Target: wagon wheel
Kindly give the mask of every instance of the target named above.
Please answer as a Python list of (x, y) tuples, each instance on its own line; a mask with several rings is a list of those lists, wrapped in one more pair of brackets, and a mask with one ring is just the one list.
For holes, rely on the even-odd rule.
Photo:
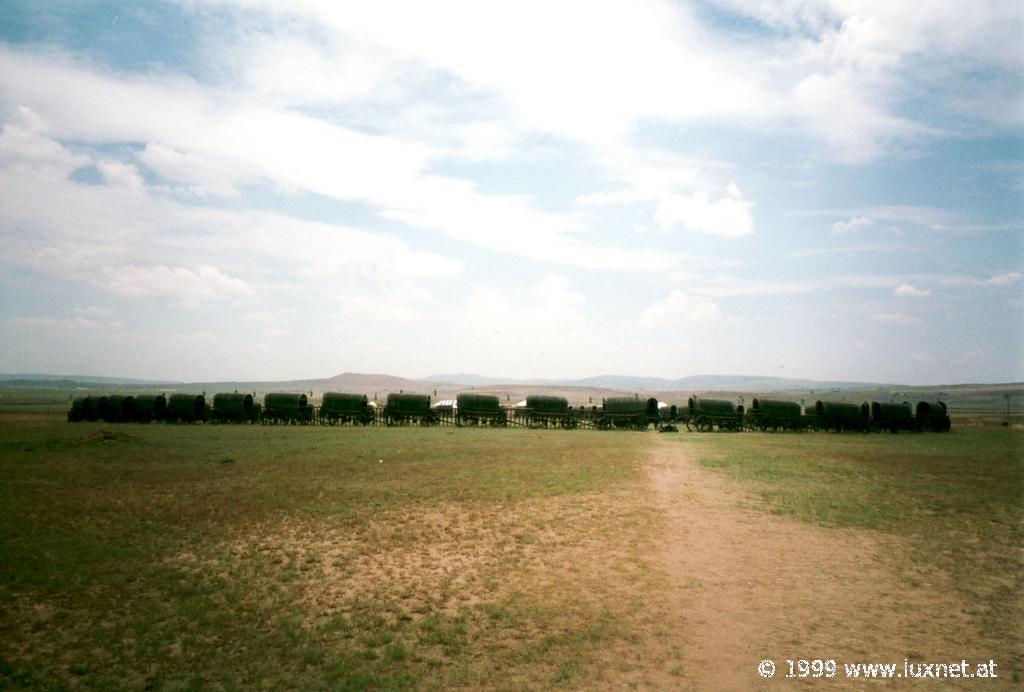
[(711, 421), (705, 416), (698, 416), (695, 421), (695, 426), (698, 432), (708, 432), (712, 430), (713, 425)]

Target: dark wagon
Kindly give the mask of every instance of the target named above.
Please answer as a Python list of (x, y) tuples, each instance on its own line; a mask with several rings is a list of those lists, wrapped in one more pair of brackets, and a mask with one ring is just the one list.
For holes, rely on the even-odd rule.
[(596, 421), (597, 427), (602, 429), (621, 428), (633, 428), (644, 430), (651, 424), (658, 426), (662, 422), (657, 399), (653, 398), (642, 399), (638, 397), (610, 397), (605, 399)]
[(214, 420), (219, 422), (246, 423), (256, 422), (260, 415), (260, 406), (255, 403), (252, 395), (245, 393), (219, 393), (214, 395), (212, 416)]
[(929, 402), (921, 401), (916, 405), (915, 412), (914, 425), (916, 429), (921, 431), (946, 432), (950, 430), (951, 424), (946, 405), (943, 401)]
[(167, 404), (167, 398), (162, 394), (157, 395), (139, 395), (135, 397), (136, 408), (135, 413), (135, 421), (140, 422), (162, 421), (166, 418)]
[(517, 411), (517, 417), (524, 417), (527, 427), (551, 427), (574, 428), (578, 425), (577, 415), (571, 408), (567, 399), (563, 397), (544, 395), (531, 395), (526, 398), (526, 407)]
[(914, 429), (913, 411), (909, 403), (881, 403), (876, 401), (871, 403), (870, 407), (871, 415), (871, 423), (874, 429), (893, 433)]
[(72, 400), (72, 405), (67, 414), (67, 422), (79, 422), (87, 420), (86, 397), (78, 397)]
[(166, 413), (166, 420), (173, 423), (178, 422), (184, 422), (188, 423), (205, 421), (208, 417), (205, 396), (201, 394), (176, 393), (171, 395), (167, 400)]
[(457, 396), (455, 412), (455, 423), (460, 426), (467, 425), (490, 425), (503, 426), (507, 424), (507, 416), (505, 410), (501, 407), (499, 397), (494, 395), (471, 393), (461, 393)]
[(707, 399), (695, 396), (689, 398), (687, 404), (686, 425), (688, 430), (695, 430), (701, 432), (709, 432), (714, 430), (725, 431), (738, 431), (743, 429), (743, 406), (738, 407), (732, 401), (720, 399)]
[(789, 401), (754, 398), (749, 409), (745, 413), (744, 422), (747, 428), (763, 431), (791, 431), (804, 430), (806, 426), (801, 405), (795, 402)]
[(320, 422), (328, 425), (347, 424), (367, 425), (375, 421), (374, 409), (369, 405), (367, 396), (362, 394), (331, 392), (324, 392), (322, 399), (319, 414)]
[(851, 431), (865, 431), (870, 429), (870, 409), (867, 403), (859, 405), (842, 402), (819, 401), (815, 401), (813, 414), (815, 426), (823, 430), (836, 432)]
[(104, 422), (133, 422), (136, 417), (136, 401), (133, 396), (119, 395), (111, 395), (103, 398), (99, 409), (100, 416)]
[(269, 393), (264, 396), (262, 420), (269, 423), (300, 424), (305, 424), (313, 421), (313, 408), (308, 405), (308, 399), (306, 395), (301, 393)]
[(103, 411), (107, 405), (106, 401), (108, 397), (100, 395), (91, 395), (84, 398), (81, 411), (82, 419), (88, 421), (96, 421), (101, 419)]
[(387, 399), (384, 414), (387, 425), (393, 425), (407, 423), (419, 423), (425, 425), (430, 425), (436, 423), (438, 419), (435, 411), (431, 407), (431, 399), (429, 395), (398, 393), (389, 393)]

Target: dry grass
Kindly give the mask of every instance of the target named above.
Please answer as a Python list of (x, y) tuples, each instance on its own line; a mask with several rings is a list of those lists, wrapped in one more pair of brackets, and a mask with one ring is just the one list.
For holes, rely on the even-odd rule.
[[(745, 688), (757, 684), (753, 669), (760, 657), (825, 657), (887, 660), (992, 653), (1010, 669), (1019, 662), (1020, 638), (1001, 615), (1019, 613), (1021, 537), (1017, 499), (1021, 481), (1017, 437), (958, 436), (718, 436), (507, 430), (265, 428), (220, 426), (91, 426), (36, 420), (0, 423), (0, 683), (4, 687), (297, 688)], [(957, 463), (974, 470), (971, 495), (963, 498)], [(928, 477), (927, 493), (908, 491), (908, 481)], [(928, 536), (940, 531), (942, 550)]]

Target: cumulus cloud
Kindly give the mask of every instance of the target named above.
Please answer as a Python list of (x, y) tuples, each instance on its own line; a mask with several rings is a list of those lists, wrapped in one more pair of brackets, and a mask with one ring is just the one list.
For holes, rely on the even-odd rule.
[(998, 286), (1009, 286), (1018, 283), (1024, 276), (1019, 272), (1009, 272), (993, 276), (985, 283)]
[(533, 373), (545, 372), (555, 376), (566, 376), (559, 373), (579, 373), (580, 363), (601, 362), (600, 350), (605, 339), (592, 328), (585, 296), (565, 277), (555, 275), (513, 291), (483, 286), (473, 288), (467, 299), (443, 320), (448, 329), (464, 336), (466, 342), (448, 345), (445, 350), (456, 353), (463, 365), (494, 372), (496, 354), (501, 354), (502, 366)]
[(844, 222), (837, 222), (832, 225), (832, 232), (839, 234), (845, 233), (871, 226), (875, 223), (874, 219), (869, 217), (861, 216), (852, 218)]
[(101, 324), (95, 320), (87, 319), (81, 316), (72, 318), (60, 318), (19, 316), (4, 320), (3, 323), (14, 329), (23, 330), (44, 330), (57, 332), (72, 333), (81, 329), (95, 330), (101, 328)]
[[(444, 293), (474, 261), (529, 260), (528, 272), (649, 272), (651, 281), (684, 286), (640, 315), (649, 326), (715, 320), (720, 296), (795, 296), (788, 304), (841, 299), (854, 291), (913, 299), (945, 286), (1012, 288), (1023, 278), (1012, 266), (964, 268), (965, 275), (894, 274), (828, 275), (829, 267), (801, 277), (764, 271), (763, 254), (794, 249), (799, 228), (781, 228), (797, 186), (821, 172), (822, 158), (859, 167), (892, 155), (932, 154), (929, 139), (987, 135), (1020, 122), (1003, 97), (1018, 83), (1020, 12), (1006, 4), (984, 3), (967, 15), (953, 4), (926, 7), (873, 0), (716, 0), (717, 8), (664, 0), (495, 4), (327, 1), (205, 0), (175, 6), (204, 19), (192, 65), (125, 63), (83, 40), (54, 36), (68, 46), (0, 43), (0, 267), (16, 266), (76, 285), (118, 308), (152, 303), (221, 304), (278, 315), (282, 305), (321, 306), (346, 339), (371, 324), (375, 334), (442, 315), (459, 328), (501, 330), (499, 316), (543, 345), (545, 328), (580, 343), (595, 344), (584, 292), (559, 275), (510, 295), (503, 290), (473, 289), (465, 316), (444, 303)], [(819, 212), (837, 235), (905, 223), (943, 231), (971, 228), (969, 213), (911, 206), (870, 207), (872, 187), (849, 198), (860, 208)], [(731, 246), (751, 264), (720, 256), (714, 266), (679, 252), (754, 233), (756, 226), (780, 231)], [(917, 318), (893, 312), (875, 318), (899, 325)], [(993, 228), (1015, 231), (1019, 225), (991, 214)], [(726, 278), (712, 273), (746, 266), (749, 274)], [(383, 344), (372, 353), (401, 354), (401, 346)], [(618, 315), (636, 315), (640, 296)], [(280, 334), (283, 325), (270, 321), (263, 333)]]
[[(423, 290), (417, 283), (456, 275), (463, 270), (461, 261), (414, 249), (392, 234), (305, 220), (275, 212), (191, 206), (164, 194), (160, 187), (147, 185), (135, 164), (107, 159), (108, 154), (75, 154), (55, 140), (40, 133), (27, 113), (0, 131), (0, 186), (8, 193), (0, 196), (0, 236), (9, 251), (0, 256), (0, 263), (31, 268), (47, 276), (84, 283), (114, 295), (132, 299), (167, 299), (188, 306), (250, 300), (256, 296), (254, 277), (273, 277), (274, 292), (308, 294), (308, 285), (316, 285), (322, 300), (333, 302), (373, 297), (380, 304), (409, 305), (409, 296)], [(76, 168), (93, 164), (100, 173), (99, 184), (81, 184), (70, 176)]]
[(130, 266), (106, 268), (103, 273), (103, 278), (96, 281), (98, 287), (128, 296), (141, 297), (170, 297), (187, 304), (196, 304), (205, 300), (227, 299), (253, 295), (253, 289), (242, 280), (228, 276), (215, 267), (205, 265), (194, 268), (157, 265), (153, 266)]
[(525, 295), (530, 297), (524, 300), (519, 299), (524, 293), (517, 293), (517, 299), (511, 302), (507, 294), (488, 287), (478, 287), (473, 290), (464, 310), (465, 317), (477, 331), (514, 338), (532, 338), (547, 341), (552, 333), (577, 335), (585, 331), (587, 319), (582, 309), (586, 301), (584, 296), (573, 288), (568, 279), (558, 276), (551, 276), (537, 283)]
[(155, 142), (149, 142), (139, 155), (139, 160), (152, 171), (176, 183), (183, 184), (190, 192), (199, 196), (209, 195), (238, 198), (238, 186), (247, 182), (255, 182), (255, 178), (240, 164), (222, 160), (218, 161), (190, 151), (183, 151)]
[(946, 275), (935, 277), (935, 280), (942, 285), (949, 286), (966, 286), (970, 287), (989, 286), (997, 286), (1002, 287), (1014, 285), (1019, 282), (1024, 278), (1024, 274), (1017, 272), (1006, 272), (993, 275), (989, 278), (985, 279), (970, 276), (956, 275)]
[(145, 187), (144, 178), (134, 165), (118, 161), (99, 161), (96, 166), (104, 181), (113, 188), (119, 188), (133, 194), (142, 193)]
[[(897, 144), (912, 144), (927, 138), (947, 136), (951, 133), (926, 122), (897, 115), (898, 103), (912, 84), (921, 89), (932, 89), (949, 110), (961, 109), (963, 100), (972, 102), (974, 116), (995, 124), (1005, 119), (1005, 99), (997, 103), (983, 97), (995, 90), (1002, 94), (1013, 93), (1020, 62), (1019, 42), (1024, 16), (1010, 4), (989, 0), (975, 6), (968, 17), (956, 3), (934, 3), (927, 6), (873, 0), (853, 2), (846, 0), (717, 0), (720, 5), (787, 35), (792, 52), (775, 62), (791, 76), (777, 76), (780, 86), (790, 84), (797, 117), (806, 123), (807, 130), (824, 143), (833, 159), (856, 166), (877, 159)], [(958, 88), (940, 90), (953, 81)]]
[[(259, 47), (261, 40), (281, 51), (283, 64), (302, 68), (296, 72), (248, 58), (259, 77), (254, 83), (277, 85), (274, 93), (289, 97), (296, 89), (328, 99), (331, 85), (358, 100), (368, 78), (379, 85), (395, 83), (397, 75), (454, 79), (453, 87), (470, 89), (508, 106), (508, 117), (528, 129), (601, 144), (622, 140), (629, 127), (645, 119), (675, 122), (736, 120), (766, 130), (798, 125), (821, 142), (835, 160), (858, 165), (885, 155), (892, 146), (947, 134), (928, 123), (898, 115), (911, 65), (928, 64), (927, 76), (935, 80), (962, 74), (965, 88), (976, 92), (992, 83), (1009, 85), (1020, 61), (1015, 46), (1021, 23), (1019, 14), (992, 0), (966, 20), (953, 4), (920, 11), (916, 6), (886, 2), (852, 3), (842, 0), (781, 0), (765, 4), (740, 0), (718, 0), (728, 11), (747, 16), (767, 28), (763, 35), (716, 32), (690, 4), (655, 0), (545, 3), (538, 0), (486, 7), (454, 0), (442, 0), (424, 8), (396, 0), (352, 7), (343, 2), (297, 2), (285, 9), (269, 0), (222, 0), (248, 12), (260, 7), (282, 25), (271, 38), (246, 36), (246, 42)], [(325, 48), (310, 52), (309, 41), (296, 42), (294, 26), (305, 22)], [(978, 116), (997, 120), (1004, 109), (993, 105)], [(972, 79), (980, 67), (996, 75), (986, 80)], [(530, 51), (522, 51), (521, 36), (530, 36)], [(960, 93), (946, 95), (951, 109)], [(392, 19), (403, 15), (400, 27)], [(352, 80), (339, 79), (352, 71)]]
[(673, 290), (665, 299), (646, 308), (639, 318), (639, 322), (642, 326), (650, 328), (659, 328), (670, 327), (689, 322), (705, 322), (717, 320), (720, 315), (720, 310), (717, 304), (706, 298), (692, 295), (680, 290)]
[[(428, 173), (431, 148), (387, 134), (370, 134), (320, 118), (250, 102), (226, 102), (211, 88), (181, 79), (149, 79), (105, 73), (52, 55), (37, 55), (0, 46), (0, 82), (22, 101), (47, 114), (38, 133), (53, 140), (64, 137), (96, 142), (132, 140), (148, 142), (138, 161), (202, 194), (228, 194), (254, 179), (267, 179), (283, 190), (302, 190), (339, 200), (368, 204), (383, 217), (416, 227), (430, 229), (475, 246), (545, 261), (602, 269), (651, 271), (669, 269), (679, 262), (669, 253), (591, 244), (579, 233), (584, 227), (572, 214), (539, 209), (526, 195), (482, 193), (473, 181)], [(130, 163), (103, 162), (101, 171), (110, 183), (136, 186), (140, 179)], [(117, 113), (111, 113), (111, 103), (119, 104)]]
[(921, 297), (926, 297), (931, 295), (931, 291), (926, 289), (921, 289), (909, 284), (905, 283), (898, 286), (894, 289), (894, 295), (901, 297), (912, 297), (916, 298)]
[(722, 237), (731, 238), (738, 237), (752, 233), (755, 227), (750, 211), (753, 204), (745, 200), (735, 184), (729, 184), (726, 194), (714, 201), (708, 192), (700, 191), (688, 196), (675, 194), (666, 196), (659, 204), (654, 216), (655, 222), (664, 230), (670, 230), (676, 227)]
[(872, 315), (872, 319), (885, 324), (902, 325), (922, 325), (926, 322), (920, 318), (902, 313), (896, 312), (885, 312)]

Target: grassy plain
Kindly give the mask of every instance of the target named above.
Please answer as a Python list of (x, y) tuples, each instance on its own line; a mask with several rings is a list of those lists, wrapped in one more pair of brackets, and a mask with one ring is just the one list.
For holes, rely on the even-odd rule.
[(905, 584), (913, 589), (935, 573), (943, 574), (994, 640), (1006, 643), (1003, 659), (1021, 675), (1024, 662), (1024, 434), (1018, 431), (990, 428), (955, 431), (949, 434), (853, 435), (794, 435), (752, 434), (702, 437), (702, 464), (740, 482), (755, 499), (757, 508), (820, 526), (870, 530), (902, 538), (908, 550), (892, 557), (892, 566), (901, 572)]
[(639, 471), (642, 436), (553, 435), (518, 430), (384, 429), (70, 424), (39, 419), (0, 423), (0, 596), (3, 605), (0, 686), (120, 686), (170, 688), (228, 687), (350, 688), (466, 685), (568, 679), (616, 625), (616, 615), (593, 597), (573, 595), (572, 568), (557, 559), (624, 518), (606, 516), (615, 496)]
[(644, 669), (656, 667), (686, 683), (686, 651), (669, 646), (653, 657), (646, 647), (651, 632), (673, 634), (669, 623), (648, 607), (647, 596), (687, 576), (668, 573), (652, 550), (665, 526), (645, 471), (651, 445), (676, 445), (747, 493), (752, 507), (815, 525), (844, 527), (904, 537), (913, 551), (892, 559), (910, 584), (921, 563), (950, 574), (1001, 646), (1008, 669), (1020, 665), (1022, 518), (1024, 503), (1021, 433), (1001, 430), (955, 431), (948, 435), (720, 435), (402, 428), (342, 428), (69, 424), (47, 415), (0, 416), (0, 640), (0, 687), (295, 688), (321, 689), (486, 687), (490, 688), (644, 686)]

